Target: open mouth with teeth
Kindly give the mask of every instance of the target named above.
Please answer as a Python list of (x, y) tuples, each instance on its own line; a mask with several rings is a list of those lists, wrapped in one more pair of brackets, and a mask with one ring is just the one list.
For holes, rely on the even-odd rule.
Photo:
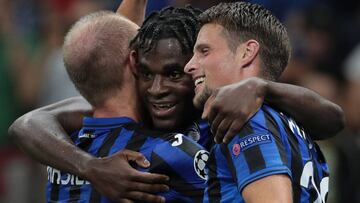
[(174, 104), (152, 104), (154, 108), (161, 109), (168, 109), (176, 105)]
[(199, 89), (204, 85), (200, 85), (203, 84), (205, 81), (205, 76), (200, 76), (202, 77), (199, 77), (194, 80), (195, 88), (195, 93), (197, 93), (201, 90)]
[(171, 115), (175, 109), (176, 103), (157, 104), (153, 103), (151, 105), (151, 109), (153, 114), (158, 117), (162, 117), (171, 116)]
[(205, 78), (206, 77), (200, 77), (196, 79), (195, 82), (195, 86), (196, 86), (204, 82)]

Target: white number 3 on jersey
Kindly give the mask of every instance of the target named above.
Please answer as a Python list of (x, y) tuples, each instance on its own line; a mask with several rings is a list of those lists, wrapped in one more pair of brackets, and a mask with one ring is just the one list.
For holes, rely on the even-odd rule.
[(176, 147), (177, 146), (181, 145), (183, 142), (183, 135), (181, 134), (177, 134), (173, 137), (177, 139), (178, 140), (175, 140), (172, 144), (172, 146)]

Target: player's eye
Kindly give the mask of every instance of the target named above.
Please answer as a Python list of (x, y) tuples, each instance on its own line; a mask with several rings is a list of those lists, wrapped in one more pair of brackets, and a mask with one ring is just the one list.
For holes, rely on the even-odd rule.
[(209, 48), (205, 47), (203, 48), (201, 48), (200, 51), (202, 55), (207, 55), (209, 51)]
[(148, 71), (143, 70), (141, 71), (140, 72), (141, 79), (142, 78), (146, 80), (152, 80), (154, 76), (153, 75), (152, 73)]
[(170, 79), (177, 79), (181, 78), (184, 73), (182, 71), (174, 70), (176, 71), (171, 71), (168, 75)]

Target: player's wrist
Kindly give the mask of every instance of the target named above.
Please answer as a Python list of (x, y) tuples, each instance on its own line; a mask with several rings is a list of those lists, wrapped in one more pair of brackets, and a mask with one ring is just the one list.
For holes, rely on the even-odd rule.
[(255, 77), (251, 78), (250, 77), (249, 84), (256, 93), (257, 97), (264, 99), (267, 96), (268, 92), (269, 81), (265, 80), (261, 78)]
[(77, 165), (77, 169), (79, 176), (91, 182), (94, 176), (94, 170), (93, 170), (95, 165), (99, 162), (99, 158), (91, 156), (87, 156), (81, 158)]

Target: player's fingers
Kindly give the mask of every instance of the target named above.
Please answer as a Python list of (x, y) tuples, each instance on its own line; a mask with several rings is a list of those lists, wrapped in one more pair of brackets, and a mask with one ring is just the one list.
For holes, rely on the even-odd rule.
[(133, 192), (129, 192), (127, 196), (132, 199), (137, 200), (148, 202), (160, 203), (164, 203), (165, 202), (165, 198), (161, 196), (155, 195), (150, 194), (136, 191), (131, 191)]
[(131, 184), (133, 184), (131, 188), (133, 188), (133, 191), (138, 191), (142, 192), (155, 193), (167, 192), (169, 190), (169, 186), (168, 186), (164, 184), (152, 184), (137, 182), (133, 183)]
[(210, 124), (212, 124), (218, 115), (219, 113), (219, 108), (218, 104), (219, 105), (216, 101), (215, 99), (210, 107), (208, 114), (207, 119)]
[(233, 122), (232, 123), (225, 134), (223, 139), (222, 142), (227, 144), (228, 143), (232, 140), (233, 137), (237, 135), (237, 133), (239, 133), (244, 124), (245, 121), (241, 121), (237, 120)]
[(225, 119), (225, 118), (224, 114), (218, 113), (215, 117), (213, 121), (212, 122), (208, 122), (210, 123), (210, 127), (211, 131), (213, 134), (213, 136), (215, 136), (218, 129), (219, 124)]
[(141, 172), (136, 170), (132, 173), (131, 178), (132, 180), (137, 182), (148, 183), (156, 184), (165, 183), (168, 181), (169, 181), (169, 177), (165, 175), (152, 173), (145, 172)]
[(135, 202), (129, 199), (121, 199), (116, 202), (121, 203), (133, 203)]
[(129, 150), (123, 150), (122, 153), (127, 157), (125, 158), (129, 161), (134, 161), (141, 167), (146, 168), (150, 166), (150, 163), (143, 154), (135, 151)]
[(202, 116), (201, 115), (202, 119), (208, 119), (208, 116), (212, 108), (211, 109), (214, 99), (213, 95), (212, 97), (211, 95), (207, 100), (204, 106)]
[(217, 128), (215, 135), (215, 139), (216, 143), (222, 143), (224, 137), (226, 133), (232, 122), (233, 121), (226, 118), (224, 118), (220, 123)]

